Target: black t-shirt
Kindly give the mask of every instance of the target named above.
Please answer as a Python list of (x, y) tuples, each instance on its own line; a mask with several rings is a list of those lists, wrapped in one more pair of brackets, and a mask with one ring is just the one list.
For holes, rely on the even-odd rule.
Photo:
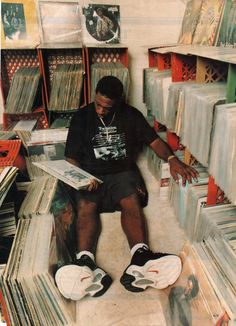
[(101, 120), (95, 110), (94, 102), (75, 113), (71, 121), (66, 144), (65, 156), (76, 160), (84, 170), (96, 175), (103, 174), (107, 174), (120, 172), (134, 168), (137, 157), (144, 144), (148, 145), (158, 137), (154, 130), (150, 127), (146, 120), (140, 111), (124, 103), (115, 113), (109, 113), (108, 116)]

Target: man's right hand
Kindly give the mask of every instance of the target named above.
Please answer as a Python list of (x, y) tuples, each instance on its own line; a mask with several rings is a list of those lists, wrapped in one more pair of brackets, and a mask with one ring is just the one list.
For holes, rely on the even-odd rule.
[(92, 191), (97, 190), (97, 189), (99, 185), (98, 181), (96, 179), (92, 179), (91, 178), (90, 183), (87, 188), (88, 191)]

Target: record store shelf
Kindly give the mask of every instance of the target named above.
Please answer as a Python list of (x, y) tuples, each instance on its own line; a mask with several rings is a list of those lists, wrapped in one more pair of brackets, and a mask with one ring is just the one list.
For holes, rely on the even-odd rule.
[[(5, 49), (1, 51), (1, 60), (2, 64), (1, 77), (1, 88), (3, 96), (4, 106), (5, 106), (7, 98), (12, 81), (13, 77), (15, 73), (19, 68), (28, 67), (39, 67), (40, 65), (38, 54), (36, 49)], [(37, 100), (37, 104), (32, 113), (10, 113), (4, 112), (3, 125), (4, 129), (8, 129), (13, 121), (18, 121), (23, 118), (27, 120), (30, 115), (30, 119), (38, 119), (39, 121), (38, 128), (47, 128), (48, 124), (47, 117), (45, 113), (44, 90), (43, 91), (43, 84), (40, 88), (40, 95)]]
[(96, 44), (87, 44), (85, 47), (86, 66), (87, 76), (88, 103), (90, 103), (91, 99), (91, 65), (95, 63), (100, 63), (115, 62), (113, 63), (119, 62), (123, 64), (127, 69), (128, 67), (128, 50), (127, 46), (120, 44), (104, 44), (100, 45)]
[[(236, 102), (236, 57), (234, 48), (224, 48), (204, 46), (183, 45), (172, 46), (151, 48), (148, 50), (149, 56), (149, 67), (156, 67), (160, 70), (172, 68), (172, 81), (174, 82), (195, 80), (199, 83), (226, 82), (227, 88), (226, 102), (231, 103)], [(213, 205), (224, 200), (225, 200), (223, 191), (215, 184), (213, 176), (210, 176), (209, 180), (207, 202), (208, 205)], [(175, 150), (179, 143), (178, 138), (174, 133), (167, 131), (167, 140), (171, 147)], [(185, 158), (185, 162), (189, 164), (194, 159), (186, 149)]]

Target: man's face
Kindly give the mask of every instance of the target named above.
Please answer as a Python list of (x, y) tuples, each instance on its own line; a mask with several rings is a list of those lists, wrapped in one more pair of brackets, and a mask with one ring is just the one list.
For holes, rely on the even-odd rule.
[(95, 96), (95, 110), (99, 117), (102, 118), (104, 117), (111, 112), (113, 112), (113, 107), (115, 103), (115, 100), (113, 100), (105, 96), (104, 96), (98, 92), (97, 92)]

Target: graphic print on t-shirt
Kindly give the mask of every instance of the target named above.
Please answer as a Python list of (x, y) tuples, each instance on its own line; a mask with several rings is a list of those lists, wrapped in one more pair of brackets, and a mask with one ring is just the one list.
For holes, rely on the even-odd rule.
[(101, 159), (106, 161), (111, 160), (117, 160), (124, 159), (126, 156), (125, 141), (125, 135), (124, 133), (120, 133), (120, 135), (117, 131), (117, 127), (116, 126), (104, 127), (100, 127), (99, 125), (98, 130), (98, 134), (95, 135), (92, 140), (94, 151), (94, 152), (96, 159)]

